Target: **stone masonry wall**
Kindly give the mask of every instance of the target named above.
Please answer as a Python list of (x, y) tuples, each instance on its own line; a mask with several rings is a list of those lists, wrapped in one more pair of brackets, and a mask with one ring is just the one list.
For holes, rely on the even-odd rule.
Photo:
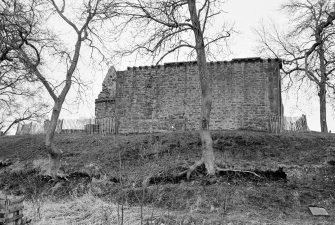
[(116, 71), (114, 67), (111, 67), (107, 73), (104, 79), (102, 86), (102, 90), (99, 95), (95, 102), (95, 116), (98, 118), (114, 117), (115, 115), (115, 105), (116, 85), (116, 81), (117, 75)]
[[(115, 116), (118, 122), (119, 133), (125, 133), (176, 130), (188, 130), (199, 129), (200, 117), (200, 87), (198, 71), (196, 62), (183, 62), (179, 63), (169, 63), (159, 66), (129, 68), (125, 71), (116, 71), (116, 86), (115, 101), (111, 102), (96, 100), (96, 108), (108, 108), (115, 112), (108, 112), (108, 110), (96, 110), (96, 117), (102, 117)], [(210, 129), (216, 130), (221, 129), (249, 129), (266, 130), (268, 126), (268, 116), (274, 114), (281, 115), (282, 110), (281, 97), (280, 75), (279, 71), (281, 64), (280, 60), (274, 59), (246, 58), (220, 62), (212, 62), (208, 64), (209, 71), (213, 76), (213, 100), (211, 116)]]

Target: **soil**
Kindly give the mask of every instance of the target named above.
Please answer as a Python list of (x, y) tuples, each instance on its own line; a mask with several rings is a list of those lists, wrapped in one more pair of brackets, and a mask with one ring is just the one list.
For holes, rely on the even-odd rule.
[[(0, 137), (0, 190), (7, 194), (26, 196), (27, 201), (34, 201), (38, 199), (49, 198), (55, 201), (67, 199), (75, 192), (76, 196), (83, 196), (89, 192), (105, 201), (130, 207), (149, 206), (169, 213), (154, 220), (151, 224), (303, 224), (335, 224), (335, 135), (312, 132), (275, 134), (247, 131), (212, 131), (217, 165), (230, 171), (219, 172), (213, 177), (207, 177), (204, 168), (200, 168), (188, 179), (180, 174), (201, 157), (201, 142), (197, 132), (181, 132), (153, 134), (138, 134), (107, 136), (76, 134), (61, 134), (56, 136), (56, 144), (64, 152), (62, 160), (62, 172), (68, 176), (54, 180), (45, 175), (48, 159), (41, 135)], [(330, 216), (311, 216), (308, 206), (316, 206), (325, 208)]]

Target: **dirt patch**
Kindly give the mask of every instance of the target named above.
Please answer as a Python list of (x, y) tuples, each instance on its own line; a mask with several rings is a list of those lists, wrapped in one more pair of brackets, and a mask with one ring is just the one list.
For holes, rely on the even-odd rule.
[[(201, 166), (193, 173), (189, 179), (187, 179), (187, 175), (184, 173), (180, 175), (168, 174), (163, 174), (159, 176), (155, 176), (148, 178), (147, 184), (150, 185), (167, 184), (171, 183), (172, 184), (177, 184), (183, 182), (191, 182), (201, 179), (204, 184), (210, 185), (223, 180), (229, 182), (233, 180), (242, 180), (246, 182), (253, 182), (257, 183), (261, 182), (280, 181), (287, 182), (287, 176), (282, 167), (277, 169), (279, 170), (273, 171), (270, 170), (264, 171), (257, 170), (253, 171), (237, 171), (239, 170), (218, 171), (215, 176), (211, 177), (207, 177), (205, 167)], [(187, 168), (178, 168), (179, 172), (181, 170), (187, 170)]]

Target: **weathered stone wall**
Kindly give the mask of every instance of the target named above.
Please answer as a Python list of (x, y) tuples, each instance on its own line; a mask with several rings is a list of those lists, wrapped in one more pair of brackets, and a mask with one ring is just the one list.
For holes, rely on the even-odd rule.
[[(104, 102), (107, 108), (113, 109), (117, 119), (120, 133), (160, 131), (165, 130), (198, 129), (200, 120), (200, 84), (196, 62), (168, 63), (163, 66), (141, 67), (129, 68), (125, 71), (118, 71), (116, 77), (116, 93), (114, 102)], [(268, 116), (272, 114), (281, 115), (282, 109), (281, 102), (280, 71), (281, 61), (274, 59), (248, 58), (250, 59), (237, 59), (227, 62), (216, 62), (207, 64), (209, 71), (213, 76), (213, 103), (211, 116), (210, 129), (255, 129), (266, 130), (268, 126)], [(100, 110), (96, 110), (96, 117), (105, 117), (111, 115), (107, 110)], [(103, 108), (98, 97), (96, 108)]]
[(114, 67), (111, 67), (107, 73), (104, 79), (102, 86), (102, 90), (98, 96), (98, 99), (95, 100), (95, 116), (98, 118), (114, 117), (115, 115), (115, 105), (116, 85), (117, 74)]

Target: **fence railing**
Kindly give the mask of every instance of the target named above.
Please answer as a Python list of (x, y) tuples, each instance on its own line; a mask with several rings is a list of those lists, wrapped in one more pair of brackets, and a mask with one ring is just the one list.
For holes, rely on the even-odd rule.
[(24, 198), (11, 199), (5, 198), (0, 198), (0, 224), (12, 225), (21, 224), (19, 225), (28, 224), (22, 219), (23, 217), (23, 208), (24, 208), (23, 204)]
[[(113, 134), (117, 133), (116, 124), (114, 118), (90, 118), (88, 119), (63, 119), (58, 121), (56, 128), (56, 133), (77, 133), (98, 134)], [(29, 134), (41, 134), (45, 133), (50, 125), (50, 120), (45, 120), (44, 124), (40, 123), (33, 123), (33, 122), (25, 124), (18, 124), (16, 135)]]
[[(118, 133), (118, 129), (117, 124), (115, 118), (91, 118), (87, 119), (63, 119), (58, 121), (56, 129), (56, 133), (76, 133), (99, 134), (114, 134)], [(300, 117), (283, 117), (276, 115), (270, 115), (268, 118), (268, 131), (272, 133), (291, 132), (304, 132), (309, 131), (305, 114)], [(50, 123), (48, 120), (43, 123), (34, 123), (20, 124), (18, 125), (16, 135), (28, 134), (42, 134), (46, 132)], [(146, 128), (152, 132), (168, 131), (166, 129), (161, 128), (169, 125), (159, 126), (154, 128), (149, 124), (140, 124), (139, 122), (138, 126), (134, 127), (133, 132), (140, 132), (141, 127)]]
[(283, 117), (276, 115), (270, 115), (269, 118), (269, 132), (273, 133), (288, 132), (305, 132), (310, 131), (310, 130), (307, 124), (307, 120), (305, 115), (303, 115), (299, 117)]
[(284, 118), (278, 115), (270, 115), (269, 118), (269, 132), (272, 133), (278, 133), (282, 132), (283, 128), (283, 122), (282, 124), (283, 119)]
[(310, 131), (309, 126), (308, 128), (307, 120), (305, 115), (300, 116), (302, 117), (284, 117), (284, 130), (290, 132), (305, 132)]

